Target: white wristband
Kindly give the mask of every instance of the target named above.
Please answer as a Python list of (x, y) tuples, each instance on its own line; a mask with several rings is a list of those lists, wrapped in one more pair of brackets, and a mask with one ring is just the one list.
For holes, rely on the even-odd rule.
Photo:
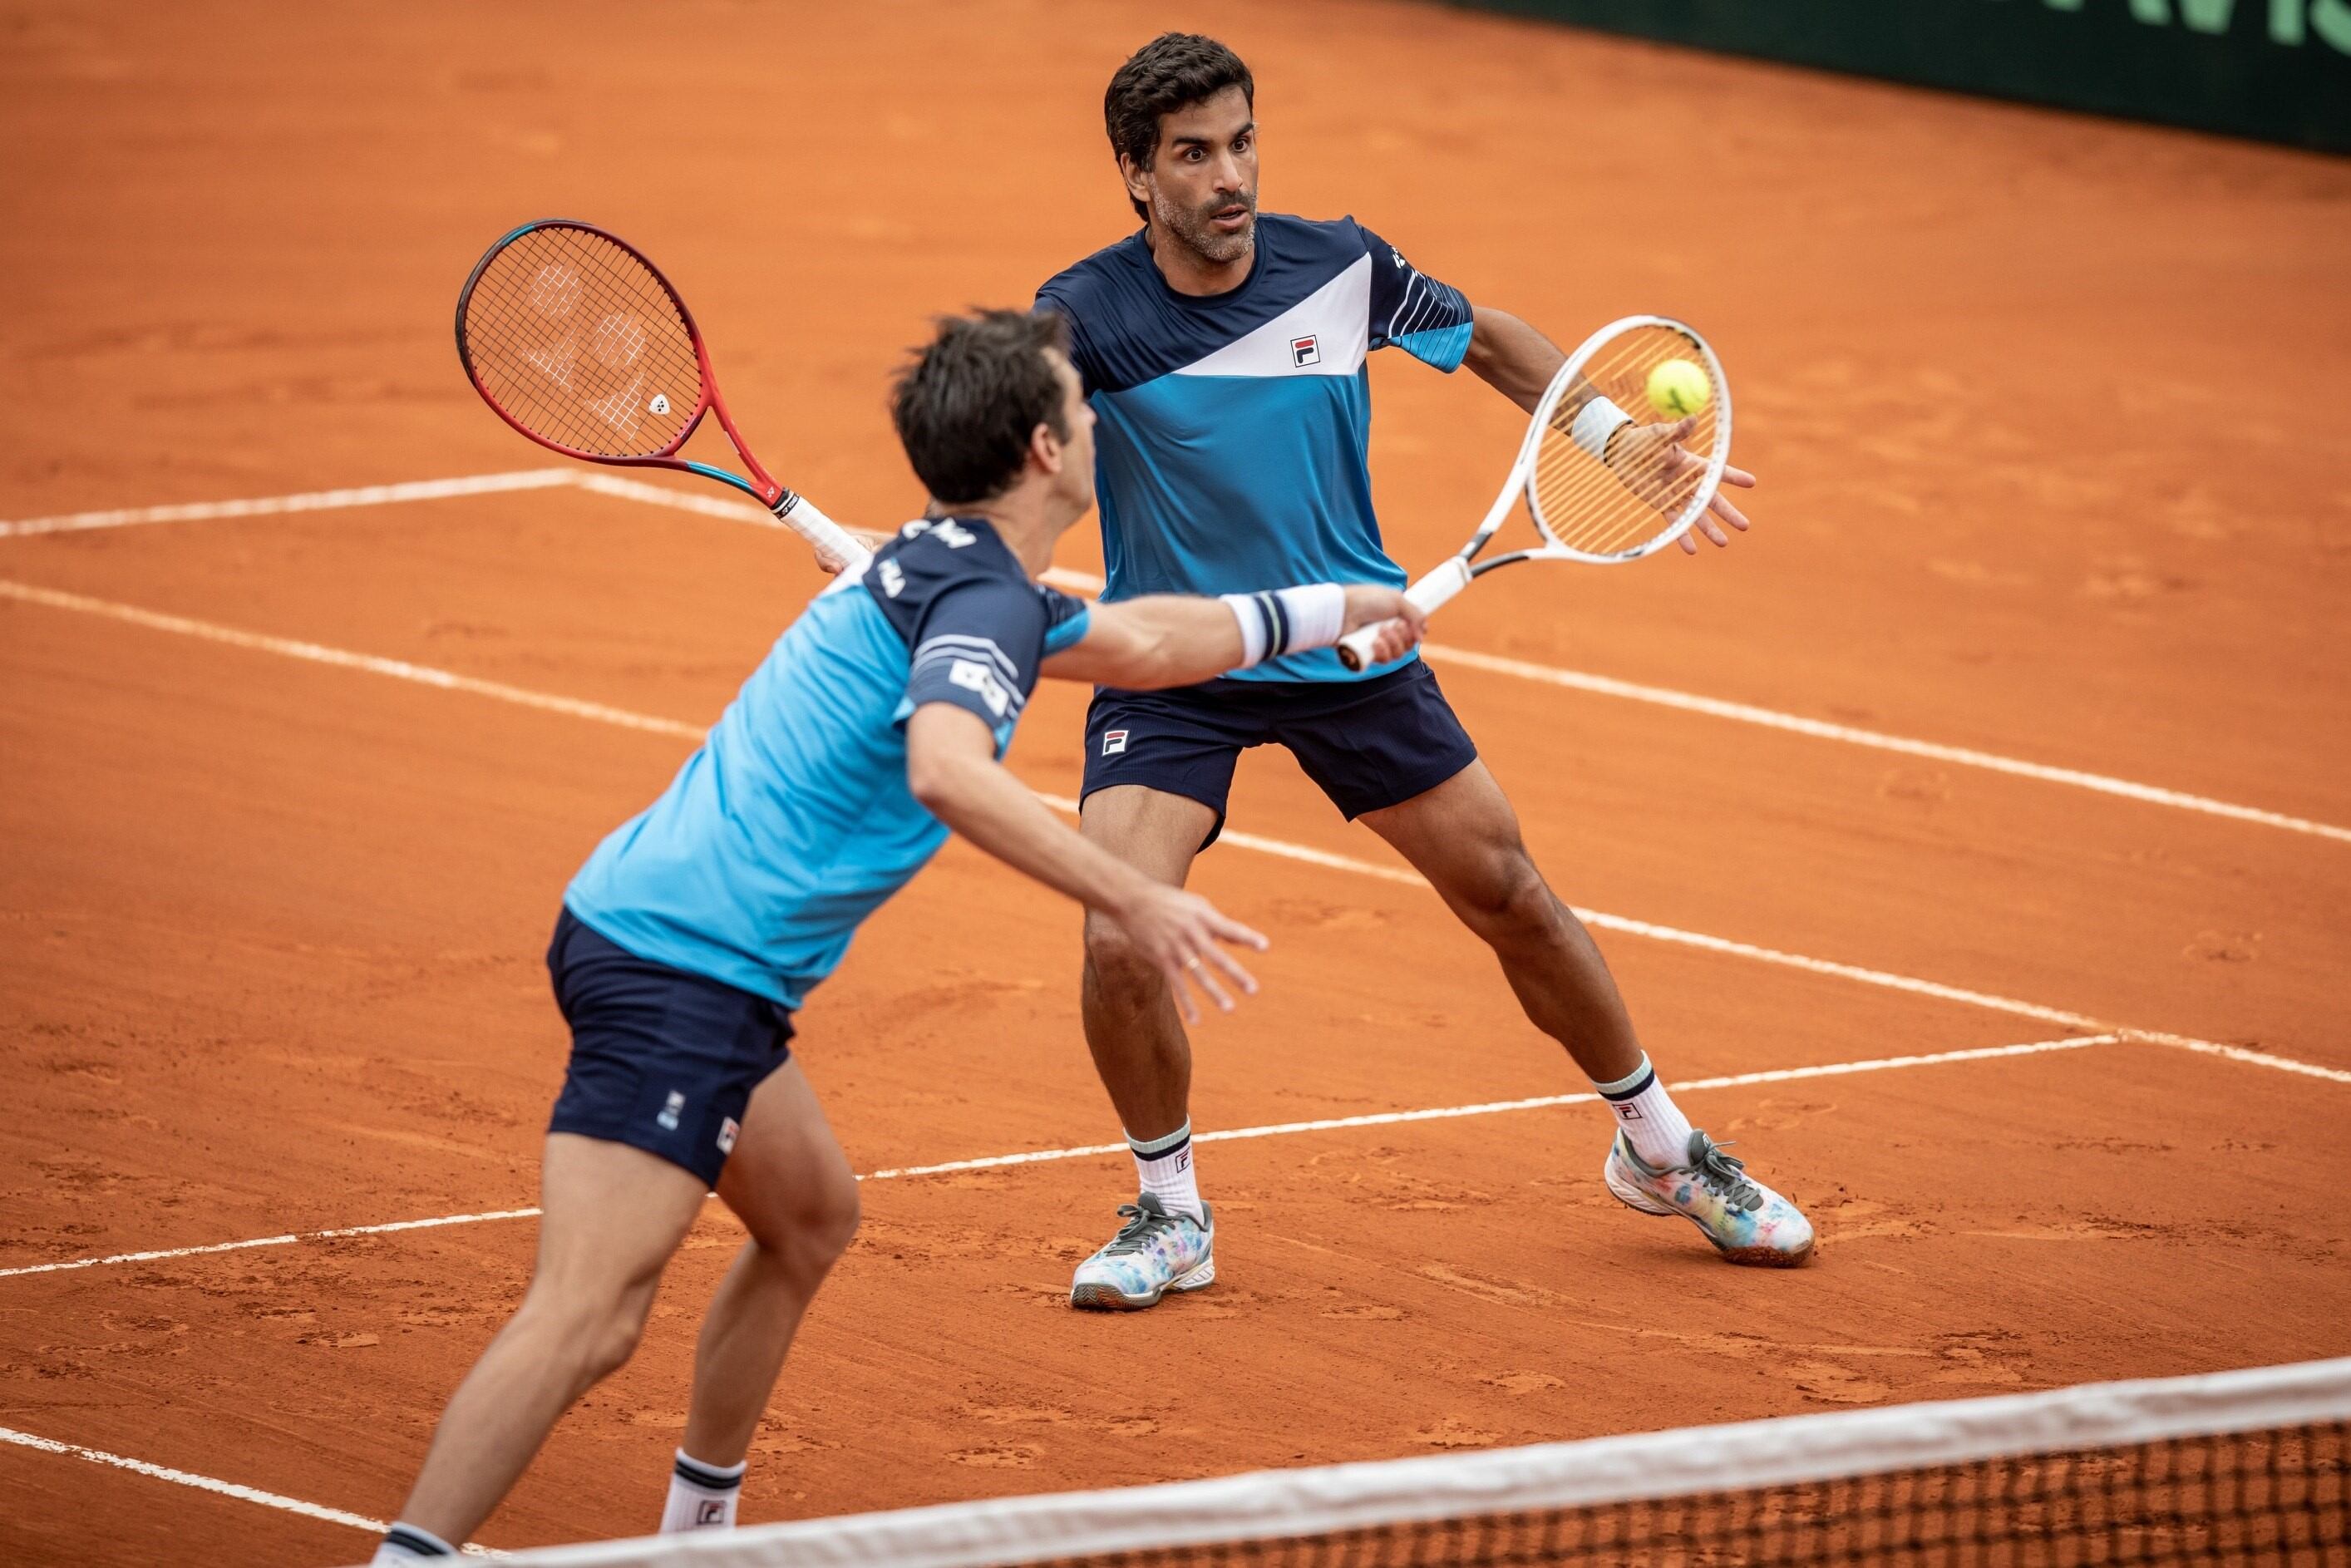
[(1569, 430), (1572, 439), (1596, 460), (1604, 461), (1609, 438), (1622, 426), (1632, 422), (1631, 416), (1604, 396), (1595, 396), (1579, 411)]
[(1239, 667), (1250, 667), (1268, 658), (1330, 645), (1338, 642), (1344, 629), (1345, 590), (1338, 584), (1322, 583), (1249, 594), (1228, 594), (1220, 597), (1235, 615), (1242, 637), (1243, 657)]

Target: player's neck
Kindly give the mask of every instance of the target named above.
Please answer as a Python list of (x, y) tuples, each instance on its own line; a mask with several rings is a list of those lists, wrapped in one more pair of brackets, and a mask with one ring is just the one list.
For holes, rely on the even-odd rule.
[(1031, 579), (1040, 578), (1050, 568), (1057, 541), (1075, 519), (1067, 516), (1067, 503), (1058, 501), (1040, 486), (1024, 486), (989, 501), (961, 505), (949, 508), (956, 517), (987, 520)]
[(1254, 236), (1237, 257), (1222, 262), (1205, 256), (1155, 218), (1147, 225), (1146, 240), (1157, 269), (1172, 289), (1180, 294), (1196, 298), (1227, 293), (1248, 281), (1254, 263)]

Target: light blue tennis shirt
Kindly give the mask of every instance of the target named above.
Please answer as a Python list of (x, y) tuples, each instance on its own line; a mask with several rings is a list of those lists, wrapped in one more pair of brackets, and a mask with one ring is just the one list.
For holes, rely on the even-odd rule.
[[(1036, 299), (1070, 321), (1073, 359), (1097, 416), (1097, 490), (1107, 571), (1106, 601), (1158, 592), (1219, 594), (1321, 581), (1404, 586), (1407, 576), (1385, 553), (1371, 501), (1368, 352), (1393, 345), (1446, 372), (1460, 364), (1473, 334), (1471, 305), (1458, 291), (1416, 270), (1395, 248), (1349, 218), (1326, 223), (1267, 213), (1257, 221), (1253, 267), (1245, 282), (1218, 296), (1185, 296), (1168, 286), (1140, 232), (1088, 257), (1044, 284)], [(1394, 664), (1351, 674), (1326, 648), (1269, 661), (1226, 679), (1344, 681), (1383, 674)]]
[(661, 797), (604, 840), (573, 879), (564, 900), (580, 921), (637, 956), (718, 980), (794, 1009), (841, 961), (857, 927), (935, 854), (949, 831), (914, 799), (907, 783), (905, 723), (919, 705), (944, 701), (975, 713), (994, 729), (1000, 759), (1046, 659), (1083, 639), (1090, 616), (1085, 603), (1033, 582), (988, 522), (952, 518), (912, 524), (878, 552), (862, 578), (833, 583), (789, 627)]

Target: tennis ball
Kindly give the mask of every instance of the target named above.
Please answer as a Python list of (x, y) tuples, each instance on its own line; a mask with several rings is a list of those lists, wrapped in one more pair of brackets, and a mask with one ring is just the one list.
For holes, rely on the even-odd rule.
[(1709, 403), (1711, 394), (1708, 377), (1700, 366), (1688, 359), (1676, 358), (1664, 361), (1652, 371), (1646, 385), (1649, 401), (1658, 413), (1673, 419), (1697, 414)]

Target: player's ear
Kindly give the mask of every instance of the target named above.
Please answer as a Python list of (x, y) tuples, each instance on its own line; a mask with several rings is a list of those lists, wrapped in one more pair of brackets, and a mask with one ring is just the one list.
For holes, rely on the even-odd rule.
[(1058, 476), (1065, 464), (1066, 444), (1055, 434), (1050, 423), (1040, 422), (1033, 428), (1029, 443), (1029, 459), (1040, 471), (1048, 476)]
[(1118, 166), (1122, 178), (1131, 200), (1148, 208), (1153, 199), (1149, 183), (1149, 170), (1134, 162), (1129, 155), (1123, 152), (1117, 154)]

